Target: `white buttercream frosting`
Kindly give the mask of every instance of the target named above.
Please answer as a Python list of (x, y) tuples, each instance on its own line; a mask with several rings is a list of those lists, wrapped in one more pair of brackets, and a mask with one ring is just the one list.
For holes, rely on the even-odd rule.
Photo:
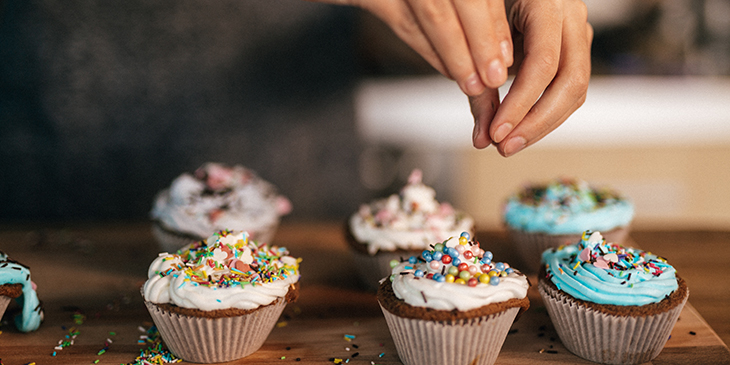
[(422, 174), (420, 170), (414, 170), (409, 177), (408, 183), (399, 193), (361, 206), (357, 213), (350, 217), (349, 224), (350, 230), (354, 238), (360, 243), (367, 244), (368, 251), (372, 256), (379, 251), (393, 251), (397, 249), (423, 249), (433, 242), (439, 242), (451, 236), (455, 236), (465, 231), (473, 233), (474, 219), (462, 211), (455, 210), (449, 203), (439, 203), (435, 198), (435, 190), (422, 183)]
[(151, 263), (143, 290), (145, 300), (158, 304), (169, 303), (186, 308), (193, 308), (207, 311), (222, 309), (235, 308), (247, 310), (270, 304), (278, 298), (285, 297), (291, 285), (297, 283), (300, 277), (299, 270), (299, 259), (290, 256), (286, 248), (257, 243), (249, 239), (245, 232), (220, 231), (206, 240), (190, 244), (174, 254), (162, 253)]
[[(487, 305), (506, 301), (510, 299), (521, 299), (526, 297), (529, 284), (526, 276), (503, 263), (492, 263), (490, 252), (484, 252), (478, 245), (470, 241), (465, 245), (460, 244), (459, 237), (454, 237), (430, 250), (419, 258), (397, 264), (394, 268), (390, 278), (395, 296), (413, 306), (430, 308), (438, 310), (453, 310), (466, 311)], [(433, 252), (439, 252), (443, 255), (448, 255), (447, 250), (438, 251), (443, 246), (455, 249), (460, 245), (464, 247), (461, 252), (450, 257), (458, 257), (458, 263), (466, 263), (467, 271), (471, 270), (471, 274), (449, 274), (449, 269), (459, 267), (452, 265), (455, 261), (445, 264), (442, 259), (434, 260)], [(466, 251), (471, 251), (467, 258)], [(495, 271), (490, 276), (489, 271)], [(486, 274), (486, 278), (480, 277)], [(493, 277), (499, 278), (490, 280)]]
[(288, 199), (278, 194), (274, 186), (261, 178), (253, 171), (238, 165), (232, 167), (214, 163), (207, 163), (196, 170), (193, 174), (185, 173), (175, 179), (169, 188), (162, 190), (156, 197), (150, 216), (166, 229), (202, 238), (207, 237), (213, 233), (229, 227), (236, 227), (252, 234), (254, 239), (270, 240), (270, 237), (258, 237), (256, 233), (271, 230), (278, 225), (280, 217), (291, 212), (291, 205)]

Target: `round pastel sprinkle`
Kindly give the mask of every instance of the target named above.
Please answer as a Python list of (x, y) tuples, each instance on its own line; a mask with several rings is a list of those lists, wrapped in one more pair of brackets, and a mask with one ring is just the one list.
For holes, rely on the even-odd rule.
[(468, 240), (470, 239), (470, 235), (469, 233), (465, 231), (460, 234), (460, 237), (464, 237)]
[(391, 268), (394, 268), (400, 264), (401, 263), (397, 260), (391, 260), (389, 264)]

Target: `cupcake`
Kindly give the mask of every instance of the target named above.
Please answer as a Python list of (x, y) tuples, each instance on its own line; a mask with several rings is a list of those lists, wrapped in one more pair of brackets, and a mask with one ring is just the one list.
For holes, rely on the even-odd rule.
[(578, 179), (570, 179), (564, 178), (546, 183), (529, 186), (508, 198), (503, 210), (503, 219), (509, 235), (523, 261), (524, 269), (529, 272), (535, 272), (539, 267), (540, 255), (545, 249), (579, 241), (584, 230), (601, 231), (610, 242), (623, 243), (628, 233), (630, 224), (634, 215), (634, 208), (632, 203), (615, 191), (607, 188), (594, 188), (585, 181)]
[(408, 182), (399, 193), (361, 206), (357, 213), (351, 216), (346, 227), (346, 237), (354, 257), (356, 268), (362, 280), (370, 289), (377, 290), (379, 279), (390, 275), (391, 268), (389, 263), (393, 260), (403, 257), (417, 256), (433, 242), (440, 242), (466, 231), (473, 235), (474, 225), (473, 218), (463, 212), (456, 210), (448, 203), (439, 203), (435, 198), (436, 191), (422, 183), (422, 174), (420, 170), (414, 170), (409, 177)]
[(543, 268), (540, 273), (538, 289), (554, 326), (562, 342), (569, 351), (587, 360), (607, 364), (637, 364), (651, 361), (661, 352), (689, 295), (687, 285), (664, 259), (653, 254), (606, 241), (599, 232), (586, 231), (578, 243), (547, 250), (542, 254)]
[(477, 242), (469, 240), (469, 234), (465, 232), (460, 236), (432, 245), (418, 257), (412, 256), (406, 261), (393, 263), (392, 275), (382, 280), (377, 294), (377, 298), (384, 315), (401, 361), (406, 365), (467, 364), (489, 365), (495, 362), (510, 328), (517, 316), (529, 307), (527, 295), (529, 282), (526, 276), (502, 262), (492, 262), (492, 253), (481, 249)]
[(11, 300), (15, 299), (22, 308), (19, 315), (15, 316), (14, 322), (16, 327), (23, 332), (30, 332), (38, 329), (44, 317), (44, 313), (42, 307), (35, 290), (35, 285), (30, 278), (30, 271), (28, 267), (11, 259), (4, 253), (0, 251), (0, 318), (4, 314)]
[(142, 289), (144, 301), (163, 340), (172, 353), (186, 361), (204, 363), (224, 362), (242, 358), (258, 350), (263, 344), (287, 303), (297, 299), (299, 291), (299, 259), (290, 256), (286, 248), (260, 244), (251, 240), (245, 232), (220, 231), (206, 240), (190, 244), (174, 254), (162, 253), (151, 264), (148, 273), (149, 278)]
[(288, 199), (278, 194), (274, 186), (261, 178), (253, 171), (237, 165), (232, 167), (216, 163), (206, 163), (191, 174), (185, 173), (175, 179), (169, 188), (163, 190), (156, 196), (151, 215), (153, 222), (153, 233), (164, 251), (174, 251), (187, 244), (205, 239), (215, 232), (232, 227), (247, 231), (252, 239), (264, 242), (271, 242), (279, 223), (280, 217), (291, 212), (291, 205)]

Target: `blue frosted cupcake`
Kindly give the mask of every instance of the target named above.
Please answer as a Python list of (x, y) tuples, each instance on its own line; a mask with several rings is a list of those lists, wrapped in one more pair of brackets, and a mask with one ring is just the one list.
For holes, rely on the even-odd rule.
[(611, 242), (622, 243), (628, 235), (629, 227), (634, 215), (634, 207), (630, 201), (615, 191), (607, 188), (597, 188), (580, 179), (571, 179), (563, 178), (546, 183), (528, 186), (508, 198), (503, 210), (503, 219), (511, 240), (515, 245), (523, 260), (526, 271), (534, 271), (539, 267), (540, 254), (546, 249), (578, 241), (583, 231), (587, 229), (604, 232), (604, 236)]
[(41, 324), (44, 318), (43, 308), (35, 290), (35, 285), (31, 280), (30, 269), (26, 266), (9, 258), (5, 253), (0, 251), (0, 316), (1, 318), (10, 302), (13, 298), (22, 307), (21, 312), (14, 319), (15, 324), (18, 329), (23, 332), (29, 332), (37, 330)]
[(677, 276), (675, 269), (659, 256), (640, 250), (608, 242), (597, 232), (586, 231), (577, 243), (547, 250), (542, 255), (543, 267), (539, 276), (538, 289), (554, 326), (562, 342), (569, 351), (587, 360), (607, 364), (638, 364), (650, 361), (660, 354), (689, 295), (689, 291), (685, 282)]

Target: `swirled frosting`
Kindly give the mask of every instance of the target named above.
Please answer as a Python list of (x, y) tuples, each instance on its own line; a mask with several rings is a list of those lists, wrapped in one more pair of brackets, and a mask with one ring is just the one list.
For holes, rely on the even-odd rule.
[(367, 245), (368, 252), (373, 255), (380, 250), (387, 251), (393, 251), (397, 249), (423, 249), (433, 242), (439, 242), (465, 231), (473, 233), (473, 218), (463, 212), (456, 210), (448, 203), (440, 203), (435, 199), (436, 191), (422, 183), (422, 171), (414, 170), (409, 177), (408, 182), (401, 190), (399, 194), (394, 194), (386, 198), (377, 200), (369, 204), (363, 204), (357, 213), (352, 216), (349, 221), (350, 230), (355, 239), (359, 242)]
[(4, 252), (0, 252), (0, 285), (11, 284), (21, 284), (22, 288), (22, 295), (15, 300), (22, 306), (21, 314), (14, 318), (16, 327), (23, 332), (29, 332), (34, 331), (39, 328), (44, 316), (43, 310), (35, 289), (35, 284), (31, 281), (29, 268), (11, 259)]
[(186, 308), (193, 308), (207, 311), (232, 308), (245, 309), (252, 309), (272, 303), (275, 299), (285, 297), (290, 286), (299, 281), (299, 259), (290, 256), (286, 248), (261, 244), (249, 239), (246, 232), (220, 231), (206, 240), (190, 244), (174, 254), (162, 253), (153, 261), (148, 270), (148, 278), (143, 287), (144, 299), (153, 303), (169, 303)]
[(552, 234), (579, 234), (587, 228), (596, 231), (608, 231), (617, 227), (626, 227), (631, 221), (634, 214), (633, 204), (615, 192), (606, 188), (598, 189), (592, 187), (585, 181), (578, 179), (560, 179), (541, 185), (531, 186), (508, 198), (504, 208), (503, 216), (506, 224), (513, 229)]
[[(261, 178), (253, 171), (238, 165), (232, 167), (214, 163), (207, 163), (196, 170), (193, 174), (185, 173), (175, 179), (169, 188), (162, 191), (156, 196), (151, 215), (152, 219), (160, 223), (167, 229), (201, 238), (207, 237), (213, 233), (229, 227), (238, 227), (250, 233), (254, 239), (260, 239), (255, 235), (277, 225), (281, 216), (291, 212), (291, 205), (288, 199), (278, 194), (274, 186)], [(265, 240), (270, 237), (260, 237)]]
[(634, 305), (642, 305), (659, 302), (678, 288), (675, 270), (665, 259), (641, 250), (606, 242), (599, 232), (585, 231), (579, 243), (546, 250), (542, 255), (542, 261), (545, 266), (548, 277), (559, 289), (576, 298), (595, 303), (625, 306)]
[(529, 284), (526, 276), (502, 262), (492, 262), (492, 252), (482, 250), (478, 243), (469, 240), (469, 233), (464, 233), (460, 236), (450, 238), (443, 242), (432, 246), (430, 250), (425, 250), (420, 257), (411, 257), (408, 261), (400, 263), (394, 262), (394, 267), (390, 278), (395, 296), (413, 306), (430, 308), (438, 310), (457, 310), (464, 311), (512, 299), (520, 299), (526, 297)]

